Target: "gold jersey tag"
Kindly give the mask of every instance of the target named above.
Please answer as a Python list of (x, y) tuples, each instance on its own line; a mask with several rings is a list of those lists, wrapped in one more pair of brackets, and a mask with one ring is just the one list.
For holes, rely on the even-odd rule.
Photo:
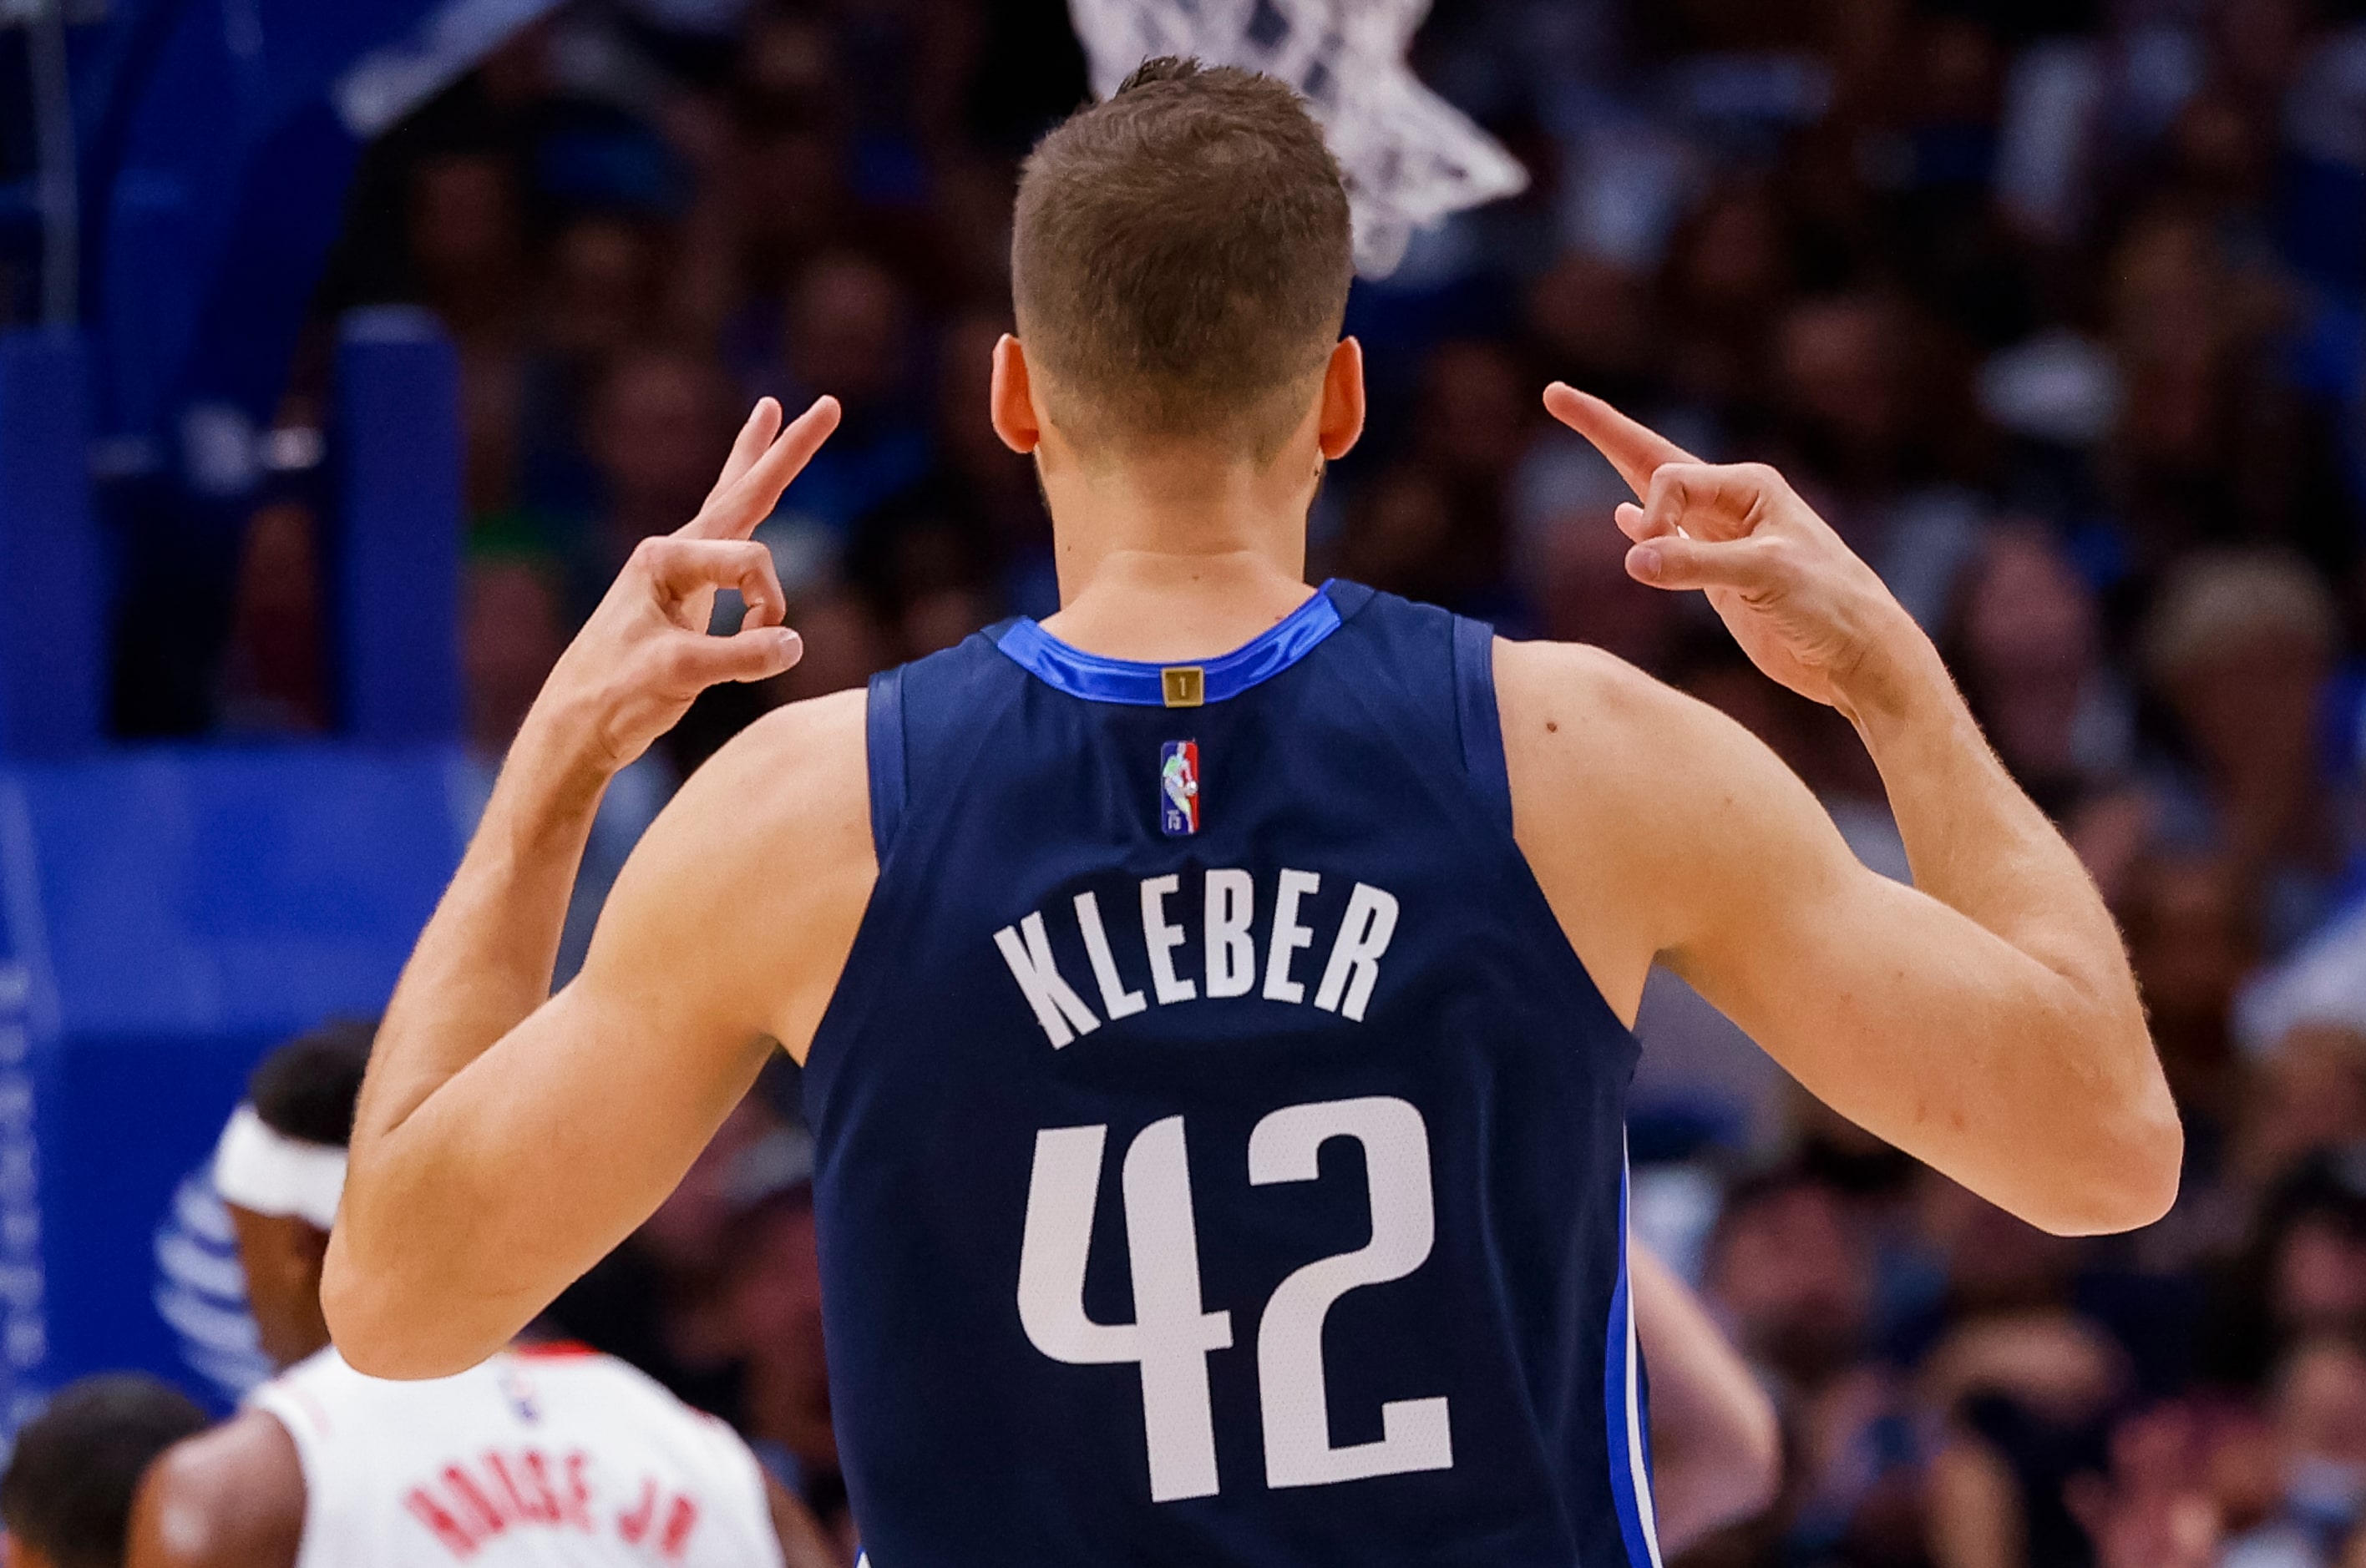
[(1200, 666), (1163, 666), (1161, 673), (1164, 705), (1168, 708), (1196, 708), (1204, 704), (1204, 670)]

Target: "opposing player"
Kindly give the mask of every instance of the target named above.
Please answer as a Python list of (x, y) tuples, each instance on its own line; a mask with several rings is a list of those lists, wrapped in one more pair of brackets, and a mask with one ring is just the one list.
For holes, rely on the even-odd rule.
[(410, 1568), (462, 1561), (488, 1567), (670, 1563), (697, 1568), (828, 1568), (838, 1560), (804, 1508), (765, 1480), (751, 1451), (720, 1421), (691, 1409), (626, 1364), (568, 1344), (515, 1344), (459, 1376), (430, 1383), (387, 1383), (355, 1372), (330, 1345), (320, 1305), (321, 1265), (344, 1180), (346, 1137), (370, 1045), (365, 1025), (335, 1025), (286, 1044), (264, 1061), (217, 1148), (214, 1178), (232, 1217), (262, 1348), (285, 1368), (229, 1423), (170, 1449), (147, 1475), (132, 1514), (130, 1568)]
[(141, 1373), (112, 1373), (85, 1378), (58, 1392), (42, 1412), (18, 1432), (0, 1483), (0, 1568), (123, 1568), (133, 1496), (143, 1474), (162, 1452), (207, 1426), (206, 1413), (177, 1390)]
[[(2069, 1233), (2145, 1224), (2174, 1197), (2181, 1138), (2113, 924), (2073, 854), (1993, 759), (1931, 645), (1869, 569), (1767, 468), (1703, 465), (1593, 398), (1556, 386), (1547, 402), (1628, 476), (1629, 571), (1661, 588), (1703, 588), (1762, 670), (1853, 719), (1883, 771), (1919, 887), (1863, 869), (1802, 784), (1738, 726), (1593, 649), (1496, 641), (1486, 627), (1346, 584), (1304, 585), (1304, 519), (1324, 466), (1357, 441), (1364, 409), (1358, 346), (1337, 337), (1350, 273), (1347, 206), (1316, 126), (1278, 84), (1162, 61), (1047, 137), (1023, 174), (1012, 241), (1019, 334), (997, 345), (990, 415), (1007, 443), (1033, 455), (1056, 527), (1064, 609), (760, 722), (691, 778), (618, 880), (581, 975), (546, 996), (569, 879), (603, 784), (713, 680), (768, 676), (796, 654), (765, 553), (742, 540), (837, 419), (827, 398), (788, 426), (760, 406), (702, 515), (643, 548), (555, 672), (515, 744), (484, 823), (399, 987), (364, 1099), (326, 1284), (330, 1322), (355, 1364), (394, 1377), (446, 1374), (484, 1356), (652, 1209), (774, 1048), (806, 1061), (835, 1411), (853, 1506), (876, 1564), (1656, 1562), (1626, 1241), (1623, 1117), (1635, 1004), (1653, 960), (1680, 972), (1834, 1107), (2034, 1224)], [(701, 634), (718, 587), (750, 603), (737, 636)]]

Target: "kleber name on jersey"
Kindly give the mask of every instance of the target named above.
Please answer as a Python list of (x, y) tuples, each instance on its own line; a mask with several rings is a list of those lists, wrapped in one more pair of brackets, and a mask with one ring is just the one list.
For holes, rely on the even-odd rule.
[[(1320, 873), (1280, 868), (1263, 884), (1247, 869), (1218, 868), (1206, 870), (1195, 913), (1178, 873), (1140, 879), (1135, 909), (1103, 911), (1098, 891), (1080, 891), (1065, 903), (1033, 912), (994, 933), (995, 945), (1050, 1043), (1058, 1049), (1101, 1025), (1158, 1006), (1255, 993), (1268, 1001), (1313, 1006), (1359, 1023), (1365, 1016), (1399, 920), (1399, 900), (1387, 890), (1358, 880), (1336, 925), (1325, 931), (1307, 923), (1301, 910), (1324, 886)], [(1077, 983), (1087, 975), (1100, 1009), (1088, 1002)], [(1140, 946), (1132, 942), (1132, 919), (1139, 914)]]

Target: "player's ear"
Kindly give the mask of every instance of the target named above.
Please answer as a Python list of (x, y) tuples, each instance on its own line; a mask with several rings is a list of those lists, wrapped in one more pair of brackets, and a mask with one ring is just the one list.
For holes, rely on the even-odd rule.
[(1320, 448), (1326, 461), (1341, 458), (1355, 446), (1362, 431), (1366, 415), (1366, 400), (1360, 344), (1356, 338), (1345, 338), (1333, 348), (1324, 372), (1318, 433)]
[(997, 435), (1012, 452), (1024, 455), (1032, 453), (1041, 442), (1042, 423), (1034, 405), (1031, 379), (1022, 344), (1017, 337), (1005, 332), (998, 340), (993, 351), (989, 416)]

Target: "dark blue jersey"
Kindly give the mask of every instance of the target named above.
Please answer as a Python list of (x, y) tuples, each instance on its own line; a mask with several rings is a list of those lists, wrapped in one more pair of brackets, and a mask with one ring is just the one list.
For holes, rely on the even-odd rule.
[(874, 1568), (1144, 1564), (1655, 1565), (1637, 1353), (1625, 1289), (1624, 1103), (1636, 1047), (1571, 948), (1514, 839), (1487, 627), (1355, 586), (1332, 584), (1265, 636), (1207, 664), (1165, 668), (1087, 655), (1020, 620), (872, 683), (868, 749), (879, 880), (806, 1069), (834, 1413), (853, 1506)]

